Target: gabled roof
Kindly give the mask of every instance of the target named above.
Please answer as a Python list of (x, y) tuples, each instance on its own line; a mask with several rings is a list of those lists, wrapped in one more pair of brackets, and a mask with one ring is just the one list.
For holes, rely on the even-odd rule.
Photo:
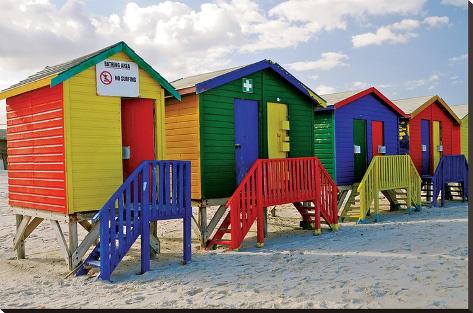
[(182, 94), (193, 93), (199, 94), (230, 82), (236, 79), (242, 78), (259, 71), (270, 68), (277, 73), (288, 82), (312, 100), (325, 107), (325, 100), (296, 78), (281, 66), (273, 61), (264, 59), (263, 60), (252, 64), (225, 69), (213, 72), (196, 75), (183, 78), (176, 80), (170, 83)]
[(393, 100), (393, 102), (408, 114), (410, 115), (410, 118), (413, 118), (427, 107), (436, 101), (447, 111), (458, 124), (461, 124), (461, 120), (449, 106), (445, 102), (442, 98), (437, 95), (429, 95), (425, 96)]
[(390, 108), (399, 115), (406, 118), (406, 113), (402, 110), (395, 104), (374, 87), (371, 87), (366, 89), (327, 94), (321, 95), (326, 101), (327, 99), (327, 104), (332, 106), (335, 110), (340, 108), (348, 104), (369, 94), (373, 94), (383, 101)]
[(120, 42), (84, 56), (53, 66), (47, 66), (42, 70), (11, 86), (0, 92), (0, 99), (11, 97), (34, 89), (49, 85), (53, 87), (106, 59), (111, 56), (119, 52), (123, 52), (129, 56), (131, 60), (135, 62), (141, 68), (160, 84), (169, 94), (180, 100), (180, 95), (172, 86), (169, 82), (165, 79), (128, 46), (125, 42), (121, 41)]
[(456, 113), (459, 118), (463, 120), (468, 114), (468, 104), (463, 104), (461, 105), (453, 105), (451, 106), (452, 110)]

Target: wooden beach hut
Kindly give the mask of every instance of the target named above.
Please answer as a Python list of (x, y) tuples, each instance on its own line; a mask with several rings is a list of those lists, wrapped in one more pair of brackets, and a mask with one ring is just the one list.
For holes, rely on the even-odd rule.
[[(189, 159), (192, 163), (192, 199), (199, 208), (198, 226), (202, 245), (204, 245), (219, 221), (225, 213), (225, 203), (234, 192), (247, 172), (258, 158), (263, 159), (307, 157), (313, 156), (313, 108), (325, 106), (325, 101), (309, 88), (278, 64), (270, 60), (263, 60), (252, 64), (188, 77), (176, 80), (172, 84), (182, 96), (181, 102), (169, 97), (166, 101), (166, 157), (172, 159)], [(206, 206), (217, 205), (221, 206), (208, 224)]]
[(465, 156), (468, 161), (468, 118), (469, 114), (468, 109), (468, 104), (464, 104), (462, 105), (450, 106), (453, 110), (461, 120), (461, 128), (460, 132), (461, 144), (461, 154), (465, 155)]
[[(402, 160), (394, 158), (383, 158), (387, 156), (394, 156), (399, 155), (399, 120), (406, 116), (402, 110), (373, 86), (368, 89), (320, 95), (327, 101), (327, 108), (317, 108), (314, 113), (314, 153), (322, 162), (336, 182), (340, 190), (338, 200), (338, 212), (341, 220), (350, 219), (364, 220), (372, 201), (377, 201), (379, 192), (382, 192), (391, 203), (391, 210), (403, 206), (410, 208), (412, 203), (408, 203), (408, 197), (397, 196), (400, 190), (409, 186), (409, 160)], [(387, 169), (397, 172), (399, 176), (384, 177), (383, 181), (377, 173), (377, 168), (382, 164)], [(372, 161), (376, 156), (384, 157), (373, 164)], [(367, 181), (377, 181), (373, 186), (367, 186)], [(369, 202), (365, 195), (368, 191), (371, 193)], [(404, 164), (403, 168), (399, 168), (400, 164)], [(396, 182), (389, 180), (397, 178)]]
[(314, 153), (320, 159), (339, 186), (350, 185), (360, 182), (372, 158), (377, 155), (399, 155), (398, 133), (399, 129), (399, 118), (406, 116), (397, 106), (374, 87), (362, 90), (320, 95), (327, 101), (327, 108), (316, 108), (314, 116)]
[[(19, 258), (25, 258), (24, 240), (44, 220), (49, 220), (56, 232), (67, 263), (71, 269), (76, 268), (89, 248), (109, 224), (95, 216), (111, 198), (122, 196), (119, 192), (128, 192), (125, 200), (135, 199), (135, 211), (143, 198), (137, 191), (149, 186), (151, 178), (143, 176), (142, 161), (163, 159), (165, 152), (164, 127), (164, 108), (165, 94), (180, 100), (180, 94), (155, 70), (123, 41), (95, 52), (54, 66), (49, 66), (1, 92), (0, 99), (6, 99), (8, 152), (8, 181), (9, 203), (17, 217), (17, 231), (14, 243)], [(127, 218), (115, 215), (115, 205), (122, 200), (114, 199), (110, 222), (130, 226), (129, 211), (134, 207), (126, 204)], [(84, 227), (89, 233), (82, 243), (78, 245), (77, 230), (78, 223)], [(66, 222), (69, 228), (69, 242), (65, 241), (59, 222)], [(134, 238), (128, 238), (133, 232), (127, 227), (126, 240), (133, 242), (139, 234), (135, 228)], [(120, 254), (127, 253), (120, 237)], [(115, 238), (110, 234), (116, 231), (112, 229), (108, 234), (114, 248)], [(108, 246), (101, 240), (101, 250)], [(137, 226), (138, 215), (132, 224)], [(136, 191), (129, 190), (133, 184)]]
[(460, 137), (460, 131), (461, 119), (454, 112), (448, 104), (440, 97), (436, 95), (432, 96), (426, 96), (394, 100), (392, 101), (408, 115), (407, 122), (408, 127), (406, 145), (404, 152), (410, 155), (419, 173), (423, 176), (432, 176), (440, 160), (441, 156), (446, 155), (453, 155), (460, 154), (461, 150)]

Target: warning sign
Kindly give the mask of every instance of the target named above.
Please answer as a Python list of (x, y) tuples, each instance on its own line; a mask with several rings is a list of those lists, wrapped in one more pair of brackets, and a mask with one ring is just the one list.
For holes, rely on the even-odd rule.
[(121, 61), (107, 59), (97, 64), (96, 67), (97, 94), (103, 96), (112, 96), (135, 97), (139, 97), (139, 75), (137, 63)]

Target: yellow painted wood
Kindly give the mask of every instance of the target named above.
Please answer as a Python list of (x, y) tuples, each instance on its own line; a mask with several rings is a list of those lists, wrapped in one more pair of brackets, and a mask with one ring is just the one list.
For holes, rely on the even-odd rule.
[(15, 96), (20, 94), (40, 88), (45, 86), (49, 86), (52, 79), (58, 75), (56, 74), (49, 76), (15, 88), (8, 89), (2, 92), (0, 92), (0, 100)]
[(461, 152), (466, 158), (468, 161), (468, 114), (462, 119), (461, 130)]
[[(64, 82), (64, 114), (66, 157), (66, 177), (68, 197), (68, 213), (99, 210), (108, 199), (123, 182), (121, 120), (121, 97), (98, 96), (96, 92), (96, 78), (94, 66), (72, 77)], [(155, 99), (155, 109), (156, 159), (162, 159), (165, 151), (164, 130), (164, 90), (152, 77), (140, 68), (139, 70), (140, 98)], [(131, 61), (125, 53), (121, 52), (109, 58), (116, 60)]]
[(192, 180), (191, 184), (192, 190), (192, 200), (201, 200), (201, 168), (200, 133), (199, 110), (198, 95), (193, 94), (184, 96), (181, 102), (171, 98), (166, 99), (165, 114), (166, 148), (166, 159), (181, 160), (191, 160), (191, 170)]
[(289, 150), (289, 143), (284, 140), (289, 136), (287, 131), (290, 127), (288, 119), (288, 114), (287, 105), (282, 103), (275, 103), (267, 102), (267, 120), (268, 152), (268, 158), (283, 158), (287, 157), (287, 153)]
[(363, 220), (374, 201), (374, 212), (376, 215), (379, 211), (379, 193), (384, 190), (389, 190), (403, 188), (407, 189), (407, 204), (410, 208), (412, 205), (421, 206), (421, 185), (422, 181), (412, 160), (409, 155), (394, 155), (390, 156), (375, 156), (372, 160), (368, 168), (357, 189), (360, 196), (360, 212), (359, 219)]
[(441, 145), (441, 135), (440, 122), (438, 121), (433, 121), (433, 170), (435, 171), (440, 160), (442, 153), (438, 150), (440, 145)]

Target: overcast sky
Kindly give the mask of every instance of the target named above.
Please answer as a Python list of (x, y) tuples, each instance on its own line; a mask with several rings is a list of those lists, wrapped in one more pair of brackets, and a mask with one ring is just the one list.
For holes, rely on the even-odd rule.
[[(4, 89), (47, 65), (53, 65), (85, 54), (122, 40), (126, 42), (168, 80), (202, 72), (251, 63), (267, 58), (276, 61), (317, 92), (324, 93), (349, 90), (375, 86), (392, 99), (431, 94), (438, 94), (452, 105), (467, 103), (467, 0), (269, 0), (265, 1), (249, 0), (164, 1), (20, 0), (0, 0), (0, 89)], [(4, 123), (4, 102), (1, 102), (0, 123)]]

